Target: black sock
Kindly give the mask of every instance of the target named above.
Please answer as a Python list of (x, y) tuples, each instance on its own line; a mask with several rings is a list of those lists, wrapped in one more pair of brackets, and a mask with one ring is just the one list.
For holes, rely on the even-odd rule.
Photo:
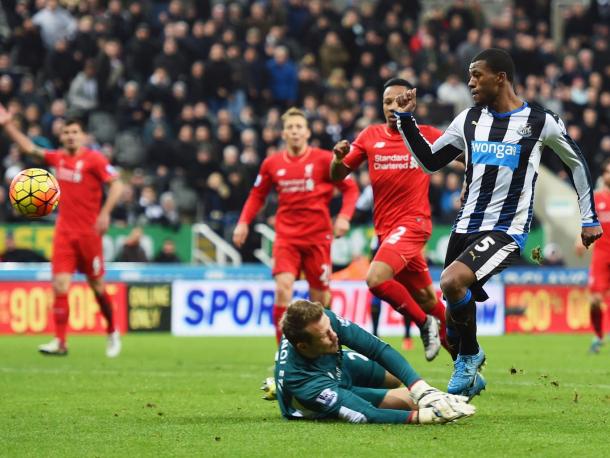
[(461, 340), (455, 325), (447, 307), (446, 316), (446, 339), (448, 347), (447, 350), (449, 351), (452, 358), (455, 361), (460, 348), (460, 340)]
[(381, 306), (381, 300), (374, 296), (371, 301), (371, 311), (373, 330), (373, 335), (378, 336), (378, 329), (380, 316)]
[(466, 296), (461, 300), (456, 303), (449, 303), (448, 306), (450, 316), (459, 337), (459, 354), (464, 355), (473, 355), (478, 353), (479, 349), (477, 340), (476, 311), (476, 303), (469, 289)]

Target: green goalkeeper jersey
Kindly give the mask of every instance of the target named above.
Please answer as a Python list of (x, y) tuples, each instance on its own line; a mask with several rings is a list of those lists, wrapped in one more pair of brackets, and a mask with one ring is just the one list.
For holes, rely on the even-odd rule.
[(346, 370), (341, 345), (348, 347), (376, 362), (408, 386), (419, 380), (419, 376), (402, 356), (389, 345), (358, 326), (329, 310), (325, 310), (334, 331), (338, 337), (341, 349), (335, 354), (324, 355), (312, 360), (301, 356), (284, 336), (281, 340), (275, 366), (275, 377), (278, 401), (283, 416), (290, 419), (299, 418), (327, 418), (339, 415), (343, 404), (342, 399), (352, 387), (353, 382), (350, 373)]

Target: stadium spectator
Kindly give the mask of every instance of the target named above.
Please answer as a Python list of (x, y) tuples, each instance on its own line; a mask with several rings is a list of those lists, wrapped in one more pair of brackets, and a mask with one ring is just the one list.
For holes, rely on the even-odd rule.
[(128, 237), (125, 238), (123, 245), (115, 261), (124, 262), (148, 262), (147, 256), (141, 244), (141, 240), (143, 232), (141, 227), (137, 226), (133, 228)]
[(182, 261), (176, 253), (176, 247), (175, 242), (171, 239), (165, 239), (161, 249), (154, 258), (152, 262), (161, 263), (181, 263)]
[[(418, 87), (420, 117), (435, 125), (446, 126), (451, 116), (439, 101), (437, 90), (450, 74), (457, 74), (459, 82), (465, 82), (466, 64), (481, 49), (500, 45), (524, 64), (515, 83), (518, 93), (556, 112), (570, 125), (578, 125), (586, 142), (581, 149), (590, 164), (598, 164), (610, 118), (610, 58), (606, 2), (593, 0), (586, 6), (566, 6), (566, 28), (550, 27), (550, 2), (505, 1), (499, 13), (492, 2), (451, 1), (433, 9), (428, 2), (412, 1), (405, 3), (380, 0), (373, 2), (226, 2), (212, 7), (210, 1), (197, 1), (192, 6), (179, 0), (158, 2), (131, 2), (123, 9), (119, 0), (104, 2), (68, 2), (21, 0), (7, 14), (9, 26), (0, 32), (5, 39), (0, 50), (0, 78), (0, 96), (19, 119), (32, 102), (40, 106), (42, 135), (57, 145), (66, 109), (65, 104), (71, 84), (90, 58), (96, 62), (97, 100), (93, 122), (101, 118), (106, 126), (95, 140), (113, 146), (113, 160), (129, 174), (142, 167), (153, 181), (158, 169), (148, 166), (143, 151), (152, 141), (154, 128), (162, 122), (166, 141), (173, 142), (184, 123), (192, 126), (196, 143), (206, 143), (214, 164), (219, 165), (222, 149), (218, 149), (217, 110), (228, 106), (232, 116), (232, 136), (222, 145), (240, 148), (240, 164), (250, 170), (280, 146), (279, 125), (266, 125), (266, 113), (296, 102), (305, 109), (313, 130), (312, 144), (332, 147), (332, 136), (338, 132), (353, 137), (378, 116), (376, 94), (383, 80), (400, 75)], [(587, 108), (597, 111), (598, 138), (588, 136), (582, 119)], [(333, 68), (324, 57), (327, 36), (342, 58)], [(258, 140), (255, 148), (241, 144), (239, 138), (243, 129), (253, 129)], [(206, 220), (201, 202), (196, 206), (196, 218)], [(219, 46), (223, 51), (218, 65), (212, 58)], [(174, 177), (176, 164), (167, 164), (167, 176)], [(68, 27), (57, 27), (56, 18), (67, 18)], [(6, 157), (8, 146), (0, 140), (1, 155)], [(194, 170), (188, 176), (188, 185), (195, 187)], [(550, 167), (569, 182), (569, 177), (558, 168)], [(345, 84), (340, 68), (350, 84), (346, 90), (341, 89)], [(268, 72), (267, 65), (277, 67), (279, 73)], [(116, 131), (109, 137), (111, 124), (116, 124)], [(288, 61), (279, 66), (275, 56)], [(45, 18), (42, 27), (35, 24), (40, 18)], [(173, 157), (174, 152), (168, 149), (164, 156)], [(168, 68), (155, 68), (156, 62)]]
[(68, 39), (76, 32), (77, 25), (76, 21), (72, 16), (69, 11), (60, 6), (58, 0), (47, 0), (42, 2), (45, 6), (36, 13), (32, 18), (33, 25), (40, 27), (42, 39), (45, 45), (48, 49), (52, 49), (59, 40)]

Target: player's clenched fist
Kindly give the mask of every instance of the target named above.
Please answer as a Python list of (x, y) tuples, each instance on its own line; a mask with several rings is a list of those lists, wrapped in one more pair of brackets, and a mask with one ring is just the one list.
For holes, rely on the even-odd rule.
[(342, 140), (338, 142), (337, 142), (333, 148), (333, 152), (335, 156), (335, 160), (340, 161), (342, 161), (349, 152), (350, 148), (350, 143), (346, 140)]
[(407, 90), (396, 97), (395, 101), (399, 108), (403, 112), (413, 112), (416, 107), (416, 88), (411, 90)]

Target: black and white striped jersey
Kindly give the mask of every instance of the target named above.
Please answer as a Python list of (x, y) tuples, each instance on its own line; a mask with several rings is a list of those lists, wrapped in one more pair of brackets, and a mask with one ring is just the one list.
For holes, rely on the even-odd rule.
[(576, 144), (567, 134), (564, 124), (556, 114), (542, 108), (524, 103), (520, 108), (506, 113), (497, 113), (486, 107), (473, 107), (465, 110), (456, 117), (441, 137), (431, 145), (420, 133), (412, 113), (398, 113), (398, 128), (404, 140), (424, 170), (429, 173), (439, 170), (464, 152), (466, 163), (466, 187), (463, 204), (452, 229), (458, 233), (473, 233), (494, 230), (506, 232), (523, 248), (529, 231), (533, 213), (534, 191), (542, 152), (545, 147), (552, 149), (566, 165), (577, 193), (583, 226), (599, 225), (594, 205), (591, 179), (584, 157)]

